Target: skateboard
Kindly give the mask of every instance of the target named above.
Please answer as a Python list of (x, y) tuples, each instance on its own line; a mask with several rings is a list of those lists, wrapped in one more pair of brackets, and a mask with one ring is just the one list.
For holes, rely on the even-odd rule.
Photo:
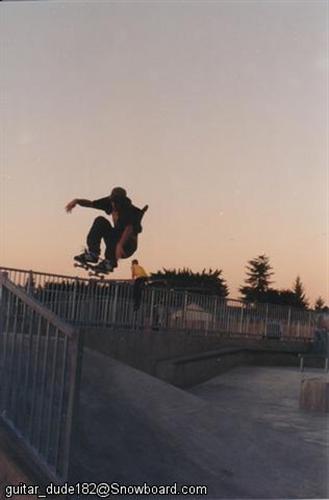
[(97, 277), (101, 279), (104, 279), (104, 275), (105, 276), (111, 272), (113, 272), (114, 269), (107, 271), (101, 271), (97, 270), (97, 268), (98, 264), (94, 264), (86, 262), (87, 263), (83, 263), (76, 261), (74, 263), (74, 267), (80, 268), (84, 269), (88, 271), (88, 276), (93, 277)]

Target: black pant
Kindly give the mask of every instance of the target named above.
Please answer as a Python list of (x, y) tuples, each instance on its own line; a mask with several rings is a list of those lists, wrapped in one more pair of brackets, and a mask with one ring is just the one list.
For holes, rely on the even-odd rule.
[(148, 279), (145, 277), (136, 278), (133, 289), (134, 311), (135, 310), (136, 311), (139, 309), (141, 301), (142, 296), (142, 292), (144, 288), (145, 283)]
[[(104, 217), (99, 216), (95, 219), (91, 228), (87, 236), (87, 244), (89, 251), (99, 256), (101, 248), (100, 247), (102, 238), (104, 240), (106, 247), (105, 254), (105, 258), (114, 263), (116, 263), (116, 259), (115, 254), (116, 246), (122, 234), (123, 230), (119, 230), (111, 225), (111, 223)], [(129, 240), (124, 246), (125, 258), (129, 257), (137, 250), (137, 236), (136, 239)]]

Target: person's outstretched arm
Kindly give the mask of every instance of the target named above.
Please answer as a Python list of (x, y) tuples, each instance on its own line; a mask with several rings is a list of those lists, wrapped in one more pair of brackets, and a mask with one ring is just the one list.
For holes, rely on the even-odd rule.
[(83, 199), (74, 199), (68, 203), (65, 208), (68, 213), (70, 213), (76, 205), (78, 205), (86, 207), (92, 207), (92, 201)]
[(109, 202), (109, 198), (105, 197), (98, 200), (90, 201), (92, 200), (82, 199), (74, 199), (67, 204), (65, 208), (68, 213), (70, 213), (73, 209), (77, 205), (84, 207), (99, 209), (103, 210), (110, 214), (111, 210), (111, 206)]

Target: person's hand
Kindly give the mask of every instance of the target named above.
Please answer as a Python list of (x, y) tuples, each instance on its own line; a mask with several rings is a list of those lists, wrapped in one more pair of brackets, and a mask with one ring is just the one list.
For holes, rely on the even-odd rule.
[(66, 212), (70, 213), (76, 205), (77, 204), (77, 200), (75, 199), (73, 200), (67, 204), (65, 208)]
[(116, 247), (116, 260), (118, 260), (124, 258), (125, 258), (125, 254), (122, 244), (118, 243)]

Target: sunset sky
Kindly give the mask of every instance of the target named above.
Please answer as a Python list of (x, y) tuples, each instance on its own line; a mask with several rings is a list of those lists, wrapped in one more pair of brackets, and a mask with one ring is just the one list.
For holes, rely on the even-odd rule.
[[(329, 1), (175, 1), (59, 2), (50, 0), (42, 2), (0, 2), (0, 96), (1, 232), (0, 265), (74, 275), (73, 258), (84, 247), (86, 233), (99, 211), (78, 207), (68, 216), (64, 206), (74, 197), (96, 199), (107, 195), (114, 186), (124, 186), (136, 206), (149, 205), (136, 256), (149, 272), (163, 268), (222, 269), (232, 298), (238, 298), (238, 287), (243, 284), (247, 260), (264, 253), (269, 256), (274, 272), (274, 288), (288, 288), (300, 276), (312, 305), (320, 294), (329, 306), (328, 168), (329, 100)], [(122, 262), (113, 277), (130, 278), (130, 259)]]

